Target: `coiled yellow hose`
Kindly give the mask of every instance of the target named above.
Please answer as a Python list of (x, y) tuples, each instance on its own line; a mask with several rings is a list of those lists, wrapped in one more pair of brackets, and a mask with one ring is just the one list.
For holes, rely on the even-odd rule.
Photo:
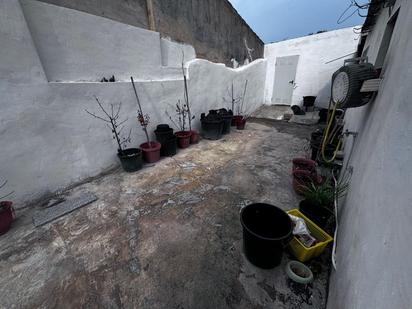
[(329, 137), (329, 131), (331, 126), (333, 122), (337, 107), (338, 107), (339, 103), (335, 103), (335, 104), (332, 109), (332, 113), (330, 116), (330, 109), (329, 107), (327, 125), (323, 138), (323, 140), (321, 150), (322, 157), (325, 162), (327, 163), (331, 163), (332, 162), (336, 159), (337, 153), (341, 145), (342, 139), (339, 139), (338, 145), (337, 146), (331, 159), (326, 159), (325, 150)]

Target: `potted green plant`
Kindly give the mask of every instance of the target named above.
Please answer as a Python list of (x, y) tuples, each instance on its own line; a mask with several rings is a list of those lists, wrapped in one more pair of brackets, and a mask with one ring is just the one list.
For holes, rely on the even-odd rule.
[(134, 82), (133, 77), (131, 77), (131, 80), (133, 88), (138, 105), (138, 114), (137, 118), (145, 134), (147, 142), (141, 144), (140, 147), (143, 153), (143, 157), (146, 162), (151, 163), (156, 162), (160, 160), (160, 154), (161, 144), (156, 141), (150, 141), (150, 139), (147, 131), (147, 127), (149, 123), (150, 119), (149, 115), (143, 113), (142, 108)]
[[(0, 197), (0, 235), (4, 234), (10, 229), (12, 221), (13, 221), (14, 217), (14, 210), (12, 206), (13, 203), (10, 201), (3, 201), (3, 199), (9, 196), (15, 192), (11, 192), (9, 193), (4, 195)], [(1, 189), (7, 184), (7, 180), (0, 185), (0, 189)]]
[(333, 207), (335, 198), (338, 199), (342, 197), (346, 194), (349, 184), (349, 182), (343, 177), (341, 181), (337, 183), (336, 188), (332, 183), (330, 178), (328, 178), (321, 184), (312, 181), (309, 185), (303, 187), (304, 200), (300, 202), (299, 207), (302, 213), (308, 217), (322, 228), (325, 227), (328, 220), (334, 213)]
[(169, 114), (167, 110), (165, 112), (166, 114), (174, 125), (180, 130), (174, 134), (176, 136), (178, 140), (178, 144), (179, 148), (185, 148), (189, 147), (190, 143), (190, 140), (191, 132), (186, 130), (186, 127), (188, 115), (187, 103), (182, 103), (179, 99), (176, 104), (176, 108), (175, 113), (176, 111), (177, 123), (173, 118), (170, 114)]
[(130, 142), (131, 128), (127, 137), (122, 137), (121, 134), (124, 128), (124, 125), (127, 120), (127, 118), (124, 120), (120, 120), (121, 103), (119, 103), (117, 107), (113, 104), (111, 104), (110, 112), (105, 109), (97, 97), (95, 97), (96, 102), (103, 113), (103, 115), (99, 116), (94, 113), (90, 112), (86, 109), (85, 111), (90, 115), (99, 120), (103, 121), (108, 126), (112, 133), (113, 138), (116, 142), (118, 147), (118, 152), (117, 154), (120, 160), (121, 164), (123, 168), (126, 172), (133, 172), (141, 169), (142, 165), (142, 153), (140, 149), (134, 148), (125, 148)]

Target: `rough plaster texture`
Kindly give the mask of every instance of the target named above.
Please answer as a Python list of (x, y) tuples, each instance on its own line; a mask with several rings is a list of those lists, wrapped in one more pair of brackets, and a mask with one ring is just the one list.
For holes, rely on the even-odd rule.
[(183, 62), (187, 62), (196, 58), (196, 53), (192, 45), (183, 44), (171, 41), (170, 38), (161, 38), (161, 43), (162, 65), (164, 66), (180, 68), (183, 60)]
[[(397, 1), (394, 11), (400, 7), (399, 15), (383, 69), (384, 79), (376, 99), (364, 107), (348, 110), (345, 119), (347, 129), (360, 133), (353, 144), (350, 137), (345, 149), (347, 164), (353, 167), (353, 173), (349, 191), (345, 203), (340, 206), (340, 224), (337, 247), (337, 271), (332, 273), (328, 305), (330, 309), (396, 308), (403, 309), (411, 308), (412, 272), (410, 239), (412, 238), (412, 196), (410, 186), (412, 182), (411, 148), (412, 142), (412, 107), (411, 103), (412, 91), (412, 39), (408, 30), (412, 28), (412, 3), (408, 1)], [(388, 9), (382, 11), (374, 28), (367, 38), (369, 60), (374, 63), (389, 16)]]
[[(344, 58), (326, 64), (330, 61), (348, 54), (356, 52), (359, 35), (354, 33), (352, 28), (347, 28), (284, 41), (265, 45), (265, 58), (268, 62), (268, 66), (265, 91), (265, 104), (274, 104), (279, 103), (272, 101), (274, 85), (274, 81), (276, 72), (275, 65), (277, 57), (300, 55), (295, 80), (296, 87), (293, 93), (291, 105), (303, 105), (303, 96), (317, 96), (316, 105), (322, 107), (327, 107), (329, 102), (330, 96), (331, 75), (343, 65)], [(350, 55), (345, 58), (352, 58), (354, 55)]]
[(114, 74), (120, 80), (128, 80), (131, 74), (141, 79), (159, 79), (161, 74), (161, 58), (160, 37), (159, 33), (150, 31), (74, 10), (31, 0), (23, 0), (22, 4), (29, 28), (49, 81), (100, 81), (104, 76), (108, 78)]
[(32, 40), (19, 2), (7, 0), (5, 1), (0, 1), (0, 40), (1, 44), (0, 53), (0, 82), (19, 83), (44, 83), (46, 79), (42, 66), (38, 57)]
[[(234, 56), (241, 64), (247, 56), (244, 41), (245, 37), (250, 48), (254, 49), (254, 59), (263, 58), (264, 44), (235, 10), (227, 0), (194, 0), (190, 1), (180, 0), (167, 1), (163, 0), (153, 0), (154, 13), (156, 30), (163, 36), (170, 37), (174, 40), (194, 46), (199, 57), (215, 62), (219, 62), (231, 65), (230, 59)], [(148, 29), (148, 24), (146, 0), (41, 0), (41, 1), (73, 9), (108, 18), (135, 26)]]
[[(20, 52), (32, 66), (21, 66), (15, 62), (21, 58), (17, 57), (7, 63), (0, 59), (3, 78), (0, 83), (0, 91), (2, 95), (0, 99), (0, 141), (6, 151), (2, 151), (0, 158), (0, 174), (2, 179), (8, 179), (9, 188), (15, 191), (13, 198), (19, 208), (27, 202), (99, 173), (119, 164), (116, 154), (116, 147), (109, 132), (104, 124), (86, 114), (84, 108), (97, 113), (98, 109), (93, 97), (97, 95), (105, 105), (122, 102), (122, 117), (128, 117), (127, 128), (133, 128), (131, 146), (139, 146), (144, 140), (144, 135), (136, 120), (136, 102), (130, 82), (102, 83), (85, 82), (49, 83), (45, 79), (41, 79), (41, 66), (31, 40), (27, 26), (24, 26), (24, 19), (20, 18), (22, 24), (16, 29), (15, 23), (7, 23), (3, 29), (1, 46), (8, 46), (9, 42), (16, 41), (13, 33), (18, 29), (22, 34), (18, 41), (19, 46), (31, 46), (31, 53), (27, 54), (29, 50), (17, 48), (9, 51), (18, 56)], [(245, 102), (248, 111), (256, 109), (263, 101), (266, 61), (262, 59), (236, 70), (228, 68), (221, 64), (214, 64), (204, 60), (192, 60), (186, 63), (189, 79), (189, 94), (192, 104), (192, 111), (195, 116), (194, 127), (199, 128), (200, 113), (223, 106), (223, 97), (227, 95), (227, 89), (233, 81), (238, 85), (243, 85), (245, 80), (249, 79), (248, 90)], [(157, 80), (137, 83), (144, 111), (151, 116), (150, 133), (158, 123), (170, 122), (165, 114), (166, 109), (173, 114), (175, 102), (179, 99), (183, 99), (183, 83), (181, 75), (179, 80)], [(15, 9), (16, 14), (22, 14), (17, 0), (6, 0), (7, 4)], [(94, 31), (97, 37), (103, 29), (97, 27)], [(133, 75), (138, 78), (131, 69), (126, 76)], [(89, 15), (78, 11), (77, 14)], [(41, 4), (48, 7), (52, 5)], [(175, 70), (180, 74), (180, 69)]]
[(42, 2), (53, 4), (81, 11), (98, 16), (109, 18), (113, 20), (118, 21), (135, 26), (143, 28), (148, 28), (148, 22), (146, 4), (146, 0), (115, 0), (117, 1), (109, 0), (39, 0)]
[(240, 208), (251, 201), (274, 203), (285, 210), (297, 206), (298, 199), (291, 186), (291, 157), (303, 155), (309, 132), (306, 127), (283, 123), (270, 126), (248, 123), (245, 131), (235, 131), (218, 141), (202, 141), (170, 158), (163, 159), (154, 166), (129, 174), (119, 170), (63, 193), (60, 198), (74, 198), (84, 191), (94, 192), (99, 200), (40, 228), (33, 228), (31, 217), (41, 206), (20, 210), (11, 230), (0, 238), (0, 292), (1, 306), (8, 308), (176, 308), (297, 309), (324, 308), (328, 276), (328, 253), (306, 264), (313, 270), (315, 281), (307, 286), (296, 285), (285, 276), (284, 267), (291, 257), (285, 254), (281, 265), (273, 270), (258, 269), (249, 263), (242, 253), (242, 230), (239, 218)]

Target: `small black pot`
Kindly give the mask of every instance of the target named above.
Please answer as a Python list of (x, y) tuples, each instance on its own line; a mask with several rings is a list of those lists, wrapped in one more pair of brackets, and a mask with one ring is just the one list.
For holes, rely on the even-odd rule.
[(160, 124), (154, 132), (156, 136), (156, 140), (161, 143), (160, 155), (163, 156), (172, 156), (176, 154), (177, 150), (177, 139), (173, 133), (173, 129), (168, 126), (170, 125), (164, 124)]
[(231, 110), (227, 111), (227, 110), (223, 108), (218, 111), (218, 115), (220, 116), (223, 121), (223, 128), (222, 133), (223, 135), (231, 133), (230, 132), (231, 128), (231, 124), (233, 117), (233, 113)]
[(121, 154), (119, 151), (118, 156), (119, 158), (124, 171), (129, 172), (134, 172), (141, 169), (143, 164), (142, 157), (142, 153), (141, 149), (135, 148), (128, 148), (130, 149), (125, 149)]
[(174, 134), (167, 139), (165, 140), (160, 144), (162, 145), (161, 148), (160, 152), (161, 156), (174, 156), (177, 152), (177, 138)]
[(172, 127), (167, 129), (168, 130), (163, 130), (159, 131), (158, 129), (154, 131), (154, 132), (156, 136), (156, 140), (162, 144), (164, 143), (172, 137), (174, 136)]
[[(168, 124), (161, 124), (157, 125), (157, 127), (155, 131), (156, 133), (156, 131), (159, 132), (169, 131), (171, 129)], [(172, 130), (173, 132), (173, 129)]]
[(316, 100), (316, 96), (304, 96), (303, 99), (303, 106), (306, 107), (310, 107), (314, 106), (315, 100)]
[(319, 205), (313, 204), (306, 200), (304, 200), (300, 202), (299, 207), (300, 211), (311, 220), (314, 222), (320, 227), (324, 229), (329, 219), (333, 216), (333, 212), (324, 206), (323, 205)]

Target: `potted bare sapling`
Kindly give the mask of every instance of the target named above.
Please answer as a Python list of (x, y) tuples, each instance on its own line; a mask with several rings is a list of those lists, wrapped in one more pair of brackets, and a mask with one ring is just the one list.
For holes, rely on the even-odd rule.
[(89, 114), (95, 118), (100, 120), (106, 123), (106, 124), (112, 132), (113, 138), (116, 142), (118, 147), (118, 152), (117, 154), (120, 160), (121, 164), (123, 168), (126, 172), (133, 172), (141, 169), (142, 165), (142, 153), (140, 149), (136, 148), (124, 148), (130, 143), (131, 129), (129, 131), (129, 135), (126, 137), (122, 137), (122, 132), (124, 128), (124, 125), (127, 120), (127, 118), (124, 120), (120, 120), (121, 103), (119, 103), (117, 107), (113, 104), (111, 104), (110, 112), (105, 109), (97, 97), (95, 97), (96, 102), (103, 113), (102, 117), (94, 113), (90, 112), (86, 109), (85, 111)]
[[(235, 111), (235, 107), (238, 106), (239, 102), (241, 101), (241, 97), (235, 97), (234, 82), (232, 81), (231, 87), (230, 91), (228, 88), (227, 90), (228, 96), (229, 94), (231, 107), (230, 111), (234, 112)], [(231, 121), (231, 126), (237, 126), (237, 121), (242, 118), (240, 115), (234, 115)], [(227, 103), (228, 103), (228, 100), (224, 97), (223, 96), (223, 101)]]
[(143, 113), (141, 105), (134, 82), (133, 77), (131, 77), (131, 80), (134, 91), (138, 105), (138, 120), (146, 136), (147, 142), (141, 144), (140, 147), (143, 153), (143, 157), (145, 161), (149, 163), (153, 163), (159, 161), (160, 157), (160, 153), (161, 145), (158, 141), (150, 141), (147, 129), (150, 119), (149, 115)]
[[(14, 220), (14, 210), (12, 206), (13, 202), (9, 201), (3, 201), (3, 199), (9, 196), (15, 192), (12, 191), (0, 197), (0, 235), (4, 234), (10, 229), (12, 221)], [(0, 185), (0, 189), (1, 189), (7, 184), (7, 180)]]
[(188, 120), (190, 136), (190, 144), (195, 144), (199, 142), (200, 136), (198, 131), (193, 129), (192, 126), (192, 120), (196, 118), (195, 117), (191, 112), (191, 108), (189, 98), (188, 90), (188, 86), (186, 74), (184, 68), (184, 54), (183, 52), (182, 67), (182, 71), (184, 82), (184, 98), (187, 111)]
[(174, 134), (176, 136), (178, 140), (178, 144), (179, 148), (185, 148), (189, 147), (190, 143), (190, 140), (191, 132), (186, 130), (186, 125), (187, 121), (188, 113), (187, 105), (179, 100), (178, 101), (176, 105), (176, 113), (177, 119), (177, 123), (170, 114), (166, 111), (166, 114), (174, 125), (180, 130)]
[(249, 115), (245, 112), (244, 111), (244, 102), (246, 95), (248, 80), (246, 80), (245, 83), (244, 88), (243, 95), (241, 99), (241, 103), (240, 101), (238, 105), (237, 115), (238, 117), (236, 121), (236, 126), (238, 130), (244, 130), (246, 123), (246, 122), (249, 117)]

